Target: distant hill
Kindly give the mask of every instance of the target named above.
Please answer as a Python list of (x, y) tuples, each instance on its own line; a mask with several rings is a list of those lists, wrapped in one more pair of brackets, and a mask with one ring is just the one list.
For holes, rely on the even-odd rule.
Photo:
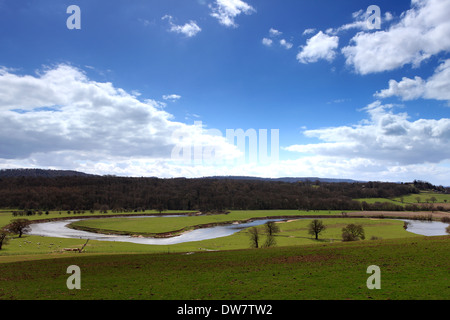
[(221, 179), (244, 180), (248, 180), (271, 181), (276, 181), (294, 183), (300, 181), (304, 182), (307, 181), (315, 182), (316, 181), (327, 183), (348, 183), (365, 182), (363, 181), (359, 181), (348, 179), (337, 179), (329, 178), (307, 177), (292, 177), (270, 178), (254, 177), (248, 176), (214, 176), (210, 177), (206, 177), (204, 178), (217, 179)]
[[(16, 169), (0, 169), (0, 178), (3, 177), (60, 177), (81, 176), (85, 177), (90, 176), (96, 176), (94, 175), (72, 170), (62, 170), (40, 169), (33, 169), (20, 168)], [(208, 177), (197, 178), (200, 179), (219, 179), (242, 180), (272, 181), (295, 183), (299, 181), (303, 182), (308, 181), (313, 182), (317, 181), (325, 183), (348, 183), (365, 182), (348, 179), (319, 178), (315, 177), (292, 177), (270, 178), (243, 176), (210, 176)]]
[(3, 177), (58, 177), (81, 176), (93, 176), (93, 175), (81, 172), (70, 170), (61, 170), (39, 169), (0, 169), (0, 178)]

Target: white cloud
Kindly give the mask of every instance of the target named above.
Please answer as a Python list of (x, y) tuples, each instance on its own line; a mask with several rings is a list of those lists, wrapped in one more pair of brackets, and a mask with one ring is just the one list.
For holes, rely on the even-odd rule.
[(288, 43), (285, 39), (281, 39), (280, 41), (280, 45), (284, 47), (284, 48), (288, 50), (292, 48), (293, 46), (293, 44), (289, 42)]
[(339, 40), (338, 36), (330, 36), (319, 31), (316, 35), (307, 40), (307, 45), (303, 46), (301, 50), (297, 56), (298, 61), (302, 63), (311, 63), (316, 62), (321, 59), (329, 61), (333, 60), (336, 54), (336, 50), (338, 46)]
[(309, 29), (305, 29), (303, 33), (303, 35), (307, 35), (312, 34), (316, 32), (316, 29), (314, 28), (307, 28)]
[(211, 16), (218, 19), (219, 23), (225, 26), (230, 27), (236, 27), (238, 26), (235, 21), (235, 18), (239, 15), (243, 13), (249, 15), (257, 11), (251, 6), (245, 2), (241, 0), (216, 0), (214, 5), (209, 5), (211, 12)]
[(162, 20), (168, 19), (170, 25), (170, 29), (168, 29), (172, 32), (183, 34), (188, 37), (192, 37), (198, 34), (202, 29), (198, 26), (196, 22), (191, 20), (187, 23), (183, 25), (177, 25), (173, 23), (173, 17), (169, 15), (162, 16)]
[(352, 29), (365, 30), (369, 30), (368, 26), (367, 21), (370, 15), (366, 12), (362, 10), (353, 13), (352, 16), (355, 20), (351, 23), (350, 23), (343, 25), (336, 29), (332, 29), (327, 30), (327, 33), (332, 34), (337, 34), (343, 31), (351, 30)]
[(270, 35), (274, 37), (278, 36), (282, 34), (283, 33), (273, 28), (272, 27), (269, 31)]
[(425, 91), (425, 81), (420, 77), (416, 77), (413, 79), (403, 77), (399, 83), (395, 80), (389, 80), (389, 88), (376, 93), (375, 96), (379, 98), (385, 98), (393, 96), (400, 96), (404, 100), (412, 100), (417, 99), (423, 96)]
[(274, 177), (289, 176), (311, 176), (362, 179), (366, 180), (381, 179), (391, 181), (408, 181), (416, 178), (444, 184), (450, 173), (450, 169), (438, 163), (449, 159), (450, 119), (409, 121), (408, 115), (391, 113), (391, 107), (375, 103), (365, 108), (370, 118), (357, 125), (305, 131), (306, 136), (320, 138), (324, 143), (290, 146), (287, 150), (312, 154), (293, 160), (281, 160), (268, 163), (216, 164), (175, 161), (172, 154), (175, 147), (196, 145), (215, 150), (217, 155), (226, 159), (240, 156), (239, 150), (222, 136), (218, 135), (202, 126), (174, 122), (171, 115), (158, 107), (158, 101), (148, 99), (143, 101), (110, 83), (97, 82), (89, 79), (83, 71), (68, 65), (60, 65), (44, 70), (35, 75), (18, 75), (12, 69), (0, 68), (0, 166), (4, 168), (25, 167), (43, 167), (55, 169), (70, 169), (99, 174), (111, 174), (133, 176), (183, 177), (196, 177), (216, 175), (249, 175)]
[(132, 159), (139, 159), (143, 162), (162, 161), (171, 161), (174, 147), (180, 144), (180, 136), (184, 141), (214, 148), (218, 154), (237, 155), (237, 149), (223, 138), (205, 133), (203, 128), (174, 121), (171, 114), (161, 110), (159, 102), (149, 99), (143, 101), (110, 83), (97, 82), (89, 79), (82, 70), (67, 65), (59, 65), (52, 68), (48, 68), (36, 75), (17, 75), (5, 69), (0, 70), (0, 165), (10, 166), (14, 163), (30, 166), (77, 168), (87, 163), (109, 164), (114, 166)]
[[(423, 61), (438, 53), (450, 51), (450, 22), (448, 18), (450, 11), (450, 1), (434, 0), (412, 0), (412, 8), (401, 15), (400, 20), (385, 31), (367, 32), (360, 32), (353, 37), (349, 46), (343, 48), (342, 52), (346, 57), (347, 64), (353, 66), (358, 73), (364, 74), (387, 71), (399, 68), (411, 63), (414, 67), (419, 66)], [(393, 17), (391, 15), (387, 15), (387, 20)]]
[[(354, 29), (364, 31), (369, 31), (373, 29), (369, 26), (368, 22), (373, 14), (373, 12), (361, 10), (353, 13), (352, 16), (354, 20), (353, 22), (343, 25), (337, 28), (330, 28), (326, 30), (326, 33), (332, 35), (337, 35), (342, 32)], [(381, 24), (392, 21), (394, 17), (390, 12), (385, 12), (384, 17), (385, 18), (381, 18)]]
[(422, 119), (411, 121), (406, 113), (393, 114), (391, 105), (382, 105), (378, 100), (364, 109), (370, 117), (357, 125), (310, 130), (306, 130), (304, 134), (308, 137), (321, 139), (322, 143), (289, 146), (285, 150), (323, 156), (337, 157), (344, 159), (366, 159), (379, 162), (383, 165), (395, 166), (408, 165), (419, 165), (427, 163), (437, 164), (450, 158), (450, 149), (446, 146), (450, 145), (450, 119), (446, 118), (437, 120), (429, 119)]
[(263, 37), (262, 42), (265, 46), (271, 46), (273, 42), (273, 40), (268, 38), (264, 38)]
[(175, 101), (180, 99), (182, 97), (179, 95), (175, 94), (171, 94), (169, 95), (163, 95), (163, 99), (166, 100)]
[(394, 18), (393, 14), (389, 12), (385, 12), (385, 15), (384, 20), (388, 22), (392, 21)]
[[(269, 38), (263, 38), (262, 42), (264, 45), (269, 47), (272, 46), (273, 42), (274, 42), (274, 38), (276, 38), (283, 34), (282, 33), (282, 32), (273, 28), (270, 28), (269, 31)], [(281, 39), (277, 42), (279, 42), (280, 46), (288, 50), (292, 48), (293, 46), (293, 44), (289, 42), (285, 39)]]
[(379, 98), (385, 98), (393, 96), (398, 96), (404, 100), (412, 100), (420, 98), (442, 100), (450, 102), (450, 58), (437, 67), (434, 74), (427, 81), (417, 76), (413, 79), (403, 77), (401, 81), (391, 80), (389, 82), (389, 88), (376, 93), (375, 96)]

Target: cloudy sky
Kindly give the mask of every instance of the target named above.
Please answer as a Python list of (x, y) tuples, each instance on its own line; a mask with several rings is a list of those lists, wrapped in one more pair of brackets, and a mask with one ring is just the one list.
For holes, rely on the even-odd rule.
[[(0, 168), (44, 168), (77, 170), (92, 173), (132, 176), (191, 177), (218, 175), (247, 175), (269, 177), (298, 176), (394, 181), (424, 180), (450, 186), (450, 0), (345, 0), (341, 1), (323, 0), (120, 0), (100, 1), (0, 0)], [(238, 141), (247, 133), (246, 148)], [(379, 9), (379, 20), (377, 11), (367, 10), (374, 5)]]

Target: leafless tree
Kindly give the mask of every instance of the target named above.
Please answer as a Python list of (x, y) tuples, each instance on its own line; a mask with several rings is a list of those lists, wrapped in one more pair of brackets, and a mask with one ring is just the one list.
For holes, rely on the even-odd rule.
[(256, 248), (258, 248), (259, 247), (260, 235), (259, 229), (256, 227), (251, 227), (249, 231), (250, 237), (250, 241), (251, 247)]
[(268, 247), (275, 246), (276, 244), (276, 240), (274, 236), (274, 235), (280, 231), (279, 227), (275, 222), (271, 221), (270, 221), (265, 224), (265, 228), (267, 236), (266, 240), (264, 244), (264, 247)]
[(6, 244), (7, 244), (8, 240), (8, 232), (5, 230), (0, 230), (0, 250), (1, 250), (3, 245)]
[(19, 238), (21, 237), (23, 233), (29, 231), (30, 229), (29, 225), (32, 223), (27, 219), (15, 219), (10, 221), (12, 222), (7, 226), (6, 225), (5, 230), (15, 234), (19, 234)]
[(309, 225), (308, 232), (310, 235), (314, 235), (316, 240), (318, 240), (318, 235), (323, 231), (327, 228), (326, 227), (321, 220), (314, 219)]

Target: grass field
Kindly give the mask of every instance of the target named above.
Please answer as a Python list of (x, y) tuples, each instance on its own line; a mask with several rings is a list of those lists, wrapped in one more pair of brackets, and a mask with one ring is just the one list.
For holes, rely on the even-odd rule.
[[(192, 216), (170, 218), (117, 218), (89, 219), (76, 223), (86, 226), (123, 232), (138, 233), (136, 232), (156, 233), (176, 230), (181, 227), (230, 221), (246, 220), (250, 218), (273, 216), (296, 216), (321, 215), (326, 216), (341, 215), (341, 212), (302, 212), (295, 210), (282, 210), (278, 211), (234, 211), (227, 215)], [(321, 234), (318, 241), (308, 234), (307, 227), (311, 220), (300, 220), (283, 223), (279, 223), (280, 231), (276, 236), (277, 246), (291, 246), (315, 244), (320, 244), (326, 242), (341, 241), (341, 231), (344, 226), (351, 223), (362, 224), (366, 232), (366, 240), (374, 236), (385, 239), (411, 237), (422, 237), (404, 230), (402, 221), (385, 219), (379, 220), (374, 219), (336, 218), (330, 219), (323, 219), (327, 229)], [(147, 253), (188, 252), (196, 251), (245, 249), (250, 247), (248, 232), (245, 229), (230, 236), (220, 238), (169, 245), (147, 245), (122, 242), (99, 241), (91, 240), (85, 248), (87, 254)], [(45, 257), (63, 257), (69, 253), (63, 252), (63, 248), (80, 248), (86, 241), (82, 239), (70, 239), (23, 235), (22, 238), (12, 237), (9, 242), (0, 252), (0, 262), (7, 262), (31, 259), (41, 259)], [(266, 238), (263, 233), (262, 242)], [(259, 229), (264, 233), (263, 227)]]
[(108, 232), (114, 232), (122, 234), (141, 234), (149, 236), (153, 236), (162, 233), (167, 233), (177, 231), (185, 231), (193, 229), (196, 226), (228, 223), (237, 222), (242, 222), (252, 218), (262, 218), (270, 216), (283, 216), (287, 217), (294, 216), (308, 216), (317, 215), (324, 216), (341, 215), (341, 211), (315, 211), (281, 210), (275, 210), (271, 211), (265, 210), (256, 210), (254, 211), (232, 211), (228, 214), (190, 216), (177, 217), (175, 218), (169, 217), (162, 217), (157, 219), (139, 218), (128, 219), (118, 218), (94, 219), (85, 220), (72, 223), (73, 226), (80, 228), (98, 229)]
[[(212, 252), (197, 252), (193, 254), (152, 254), (98, 255), (92, 256), (81, 254), (63, 258), (0, 264), (0, 299), (29, 299), (33, 300), (56, 299), (102, 299), (135, 300), (140, 299), (175, 300), (215, 300), (252, 299), (256, 300), (301, 299), (350, 299), (449, 300), (450, 262), (448, 248), (448, 237), (423, 237), (327, 244)], [(78, 265), (81, 271), (81, 290), (68, 290), (66, 286), (67, 275), (66, 270), (69, 265)], [(381, 290), (369, 290), (365, 283), (369, 276), (366, 272), (369, 265), (378, 265), (381, 271)]]
[[(423, 191), (418, 194), (411, 194), (401, 197), (396, 197), (391, 199), (387, 198), (369, 198), (353, 199), (360, 202), (364, 201), (370, 204), (377, 203), (375, 202), (383, 203), (385, 202), (398, 205), (425, 203), (432, 203), (431, 198), (433, 197), (437, 200), (433, 203), (439, 204), (450, 203), (450, 194), (446, 194), (424, 191)], [(419, 203), (417, 200), (418, 196), (420, 198)]]
[[(419, 197), (420, 199), (420, 203), (426, 203), (428, 198), (430, 204), (431, 203), (433, 202), (430, 200), (433, 196), (436, 200), (436, 203), (450, 203), (450, 194), (445, 194), (430, 192), (423, 191), (419, 194), (411, 194), (403, 197), (403, 202), (406, 203), (415, 203), (417, 204), (418, 202), (416, 198)], [(399, 197), (392, 199), (397, 201), (401, 201), (401, 197)]]
[(389, 203), (401, 206), (405, 205), (403, 204), (405, 203), (401, 203), (399, 199), (398, 201), (386, 198), (362, 198), (360, 199), (354, 199), (355, 201), (364, 202), (369, 203), (367, 204), (382, 203)]
[[(157, 233), (177, 230), (186, 227), (191, 228), (196, 225), (237, 221), (270, 216), (282, 216), (287, 217), (317, 215), (334, 217), (330, 219), (320, 218), (328, 228), (316, 240), (306, 231), (310, 220), (291, 220), (278, 223), (281, 231), (275, 236), (276, 247), (251, 249), (247, 229), (226, 237), (164, 246), (90, 240), (83, 253), (62, 252), (63, 248), (81, 247), (86, 240), (57, 238), (23, 235), (21, 239), (14, 235), (0, 252), (0, 300), (90, 300), (94, 299), (117, 300), (248, 300), (285, 300), (397, 299), (450, 300), (450, 271), (449, 236), (437, 237), (426, 237), (410, 233), (403, 229), (403, 222), (398, 220), (342, 217), (341, 211), (302, 212), (295, 210), (279, 210), (275, 211), (233, 211), (226, 215), (189, 216), (172, 218), (119, 218), (91, 219), (83, 221), (84, 226), (127, 232)], [(366, 240), (354, 242), (341, 242), (342, 228), (351, 223), (362, 224), (365, 230)], [(380, 266), (382, 277), (382, 290), (369, 290), (365, 284), (369, 275), (366, 271), (369, 265)], [(66, 285), (67, 269), (72, 264), (81, 268), (81, 290), (69, 290)], [(73, 214), (52, 212), (48, 215), (25, 217), (31, 220), (47, 218), (74, 218)], [(0, 211), (0, 225), (6, 225), (13, 218), (10, 211)], [(262, 243), (266, 236), (261, 225)], [(74, 217), (89, 217), (89, 213)], [(374, 236), (380, 240), (370, 240)]]

